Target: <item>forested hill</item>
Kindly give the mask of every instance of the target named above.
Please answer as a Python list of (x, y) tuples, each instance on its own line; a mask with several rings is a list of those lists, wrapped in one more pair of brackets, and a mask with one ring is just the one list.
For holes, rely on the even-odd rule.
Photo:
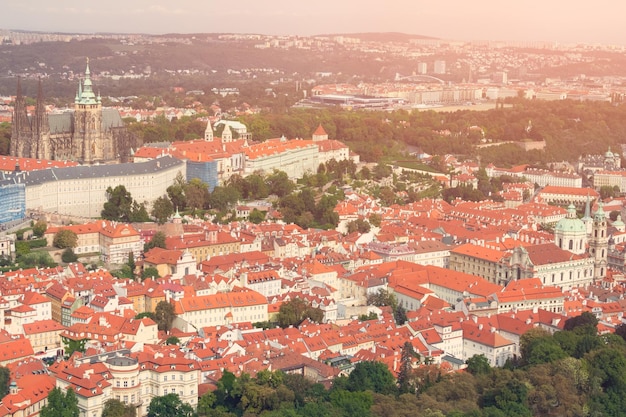
[(395, 149), (393, 144), (417, 146), (429, 154), (454, 154), (474, 159), (480, 153), (475, 146), (483, 143), (516, 142), (527, 140), (546, 140), (546, 151), (523, 152), (515, 145), (494, 146), (480, 150), (482, 161), (503, 165), (512, 165), (526, 163), (541, 165), (554, 161), (575, 161), (582, 154), (603, 154), (609, 147), (616, 152), (621, 152), (620, 144), (626, 143), (626, 106), (599, 102), (517, 100), (512, 106), (484, 111), (463, 110), (454, 112), (425, 111), (367, 112), (292, 110), (285, 114), (261, 114), (242, 117), (255, 139), (285, 136), (290, 137), (308, 137), (320, 122), (331, 138), (344, 141), (366, 161), (376, 161)]
[[(462, 158), (480, 158), (483, 163), (493, 163), (499, 166), (509, 166), (526, 163), (541, 166), (558, 161), (576, 161), (581, 155), (605, 153), (609, 147), (614, 152), (622, 153), (621, 144), (626, 144), (626, 105), (594, 102), (518, 100), (510, 107), (481, 111), (464, 110), (453, 112), (418, 111), (372, 112), (348, 111), (337, 109), (291, 109), (285, 113), (263, 113), (240, 117), (256, 141), (284, 136), (288, 138), (308, 138), (320, 123), (331, 138), (343, 141), (365, 161), (373, 162), (394, 160), (406, 153), (407, 146), (416, 147), (431, 155), (454, 154)], [(133, 124), (130, 129), (145, 142), (202, 137), (206, 124), (189, 118), (170, 122), (158, 119), (146, 124)], [(479, 149), (477, 145), (485, 143), (518, 142), (529, 139), (546, 141), (546, 151), (522, 151), (514, 143)], [(0, 125), (0, 154), (7, 154), (10, 136), (10, 124)]]

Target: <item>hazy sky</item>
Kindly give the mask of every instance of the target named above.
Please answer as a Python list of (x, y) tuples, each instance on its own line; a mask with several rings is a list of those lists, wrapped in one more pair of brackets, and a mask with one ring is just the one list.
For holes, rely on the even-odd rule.
[(536, 40), (614, 44), (626, 44), (626, 34), (623, 23), (626, 5), (619, 0), (429, 0), (237, 0), (233, 1), (195, 0), (0, 0), (0, 28), (64, 32), (193, 33), (213, 33), (217, 32), (309, 35), (331, 33), (376, 32), (398, 32), (458, 40)]

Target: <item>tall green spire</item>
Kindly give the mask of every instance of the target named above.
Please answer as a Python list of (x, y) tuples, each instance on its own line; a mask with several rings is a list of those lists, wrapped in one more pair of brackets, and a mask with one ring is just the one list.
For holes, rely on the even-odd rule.
[(75, 102), (78, 104), (92, 105), (98, 103), (96, 96), (93, 90), (92, 82), (90, 77), (89, 58), (87, 58), (84, 82), (83, 80), (82, 84), (82, 88), (79, 82), (79, 88)]

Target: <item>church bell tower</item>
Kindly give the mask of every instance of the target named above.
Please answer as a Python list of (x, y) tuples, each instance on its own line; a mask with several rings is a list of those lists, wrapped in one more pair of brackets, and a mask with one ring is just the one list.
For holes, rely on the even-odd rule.
[(593, 222), (591, 239), (589, 241), (589, 252), (594, 261), (594, 279), (603, 279), (606, 275), (608, 251), (607, 221), (602, 202), (598, 202), (598, 209), (593, 217)]

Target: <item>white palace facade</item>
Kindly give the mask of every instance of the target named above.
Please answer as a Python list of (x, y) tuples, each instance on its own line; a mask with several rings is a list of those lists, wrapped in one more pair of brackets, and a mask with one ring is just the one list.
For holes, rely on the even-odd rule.
[(166, 194), (166, 189), (172, 184), (179, 173), (185, 177), (186, 171), (185, 161), (166, 156), (146, 162), (109, 165), (82, 166), (13, 173), (11, 179), (17, 183), (25, 183), (26, 210), (47, 212), (80, 217), (100, 217), (104, 204), (108, 200), (106, 191), (109, 187), (113, 188), (122, 184), (135, 200), (141, 203), (151, 203), (159, 197)]

